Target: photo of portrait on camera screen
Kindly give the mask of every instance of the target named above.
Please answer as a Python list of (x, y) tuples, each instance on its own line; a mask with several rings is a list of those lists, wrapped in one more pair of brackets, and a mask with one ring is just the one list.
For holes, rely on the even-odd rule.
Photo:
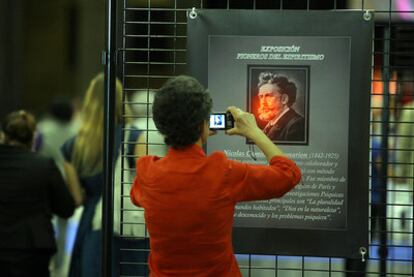
[(248, 66), (248, 73), (249, 80), (248, 91), (248, 111), (255, 115), (257, 123), (267, 136), (276, 143), (281, 144), (289, 144), (308, 145), (308, 121), (309, 67), (305, 66)]
[(211, 129), (225, 129), (225, 115), (224, 113), (222, 114), (214, 114), (210, 115), (210, 120), (209, 124)]

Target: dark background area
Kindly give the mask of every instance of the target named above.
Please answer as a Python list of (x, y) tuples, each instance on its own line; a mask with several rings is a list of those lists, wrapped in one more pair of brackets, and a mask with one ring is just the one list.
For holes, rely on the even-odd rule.
[(62, 95), (72, 97), (82, 96), (90, 79), (103, 68), (100, 63), (100, 53), (104, 46), (105, 2), (96, 0), (81, 1), (75, 0), (44, 0), (40, 1), (20, 0), (0, 0), (0, 115), (4, 116), (9, 111), (22, 108), (30, 110), (36, 114), (40, 114), (45, 111), (52, 97), (56, 95)]
[[(105, 26), (105, 0), (43, 0), (39, 1), (21, 0), (0, 0), (0, 117), (13, 110), (22, 108), (27, 109), (39, 115), (45, 112), (52, 97), (56, 95), (62, 95), (81, 99), (90, 79), (98, 72), (103, 69), (100, 58), (101, 52), (104, 48)], [(228, 1), (201, 1), (205, 8), (228, 8), (251, 9), (254, 5), (258, 9), (266, 9), (279, 8), (282, 4), (285, 9), (306, 9), (308, 1), (301, 0), (279, 1), (264, 0)], [(198, 6), (200, 1), (185, 0), (181, 1), (164, 0), (152, 1), (135, 1), (128, 1), (128, 5), (140, 8), (150, 7), (161, 8)], [(311, 9), (332, 9), (335, 5), (330, 1), (314, 1), (309, 4)], [(152, 20), (163, 19), (171, 16), (160, 11), (152, 16)], [(151, 54), (151, 59), (157, 59), (167, 54), (155, 52)], [(146, 16), (142, 17), (139, 13), (134, 13), (133, 20), (147, 20)], [(345, 0), (337, 1), (337, 8), (345, 7)], [(166, 46), (166, 42), (161, 41), (159, 46)], [(132, 44), (137, 47), (137, 40), (133, 40)], [(134, 26), (133, 29), (140, 29), (140, 26)], [(139, 57), (140, 53), (134, 53)]]

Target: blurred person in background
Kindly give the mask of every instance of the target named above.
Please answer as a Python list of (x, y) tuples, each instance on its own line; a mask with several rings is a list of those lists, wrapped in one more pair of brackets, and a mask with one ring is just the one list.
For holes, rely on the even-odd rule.
[[(79, 127), (79, 120), (74, 120), (75, 116), (74, 114), (75, 110), (72, 101), (68, 97), (58, 96), (51, 101), (48, 113), (45, 117), (41, 119), (37, 125), (37, 133), (35, 145), (35, 150), (45, 156), (53, 159), (65, 179), (64, 166), (64, 159), (60, 148), (64, 142), (75, 135)], [(67, 244), (67, 229), (68, 221), (58, 217), (53, 218), (57, 233), (57, 238), (58, 250), (53, 260), (51, 271), (53, 277), (67, 276), (67, 255), (65, 247)]]
[(150, 237), (151, 250), (149, 258), (150, 276), (208, 276), (233, 277), (242, 276), (232, 249), (232, 229), (235, 204), (242, 201), (261, 200), (280, 197), (293, 188), (301, 180), (301, 172), (294, 162), (285, 157), (283, 153), (258, 127), (254, 116), (234, 107), (228, 107), (235, 120), (235, 127), (226, 131), (227, 135), (240, 135), (253, 141), (262, 151), (270, 165), (253, 165), (228, 159), (223, 152), (215, 152), (207, 156), (202, 148), (211, 133), (209, 129), (209, 118), (212, 107), (211, 97), (201, 84), (194, 78), (187, 76), (178, 76), (167, 81), (155, 96), (153, 107), (153, 119), (160, 133), (164, 136), (166, 144), (170, 146), (167, 155), (163, 158), (156, 156), (144, 156), (137, 161), (137, 174), (130, 194), (132, 203), (145, 209), (145, 218)]
[[(103, 160), (104, 122), (104, 75), (101, 73), (92, 79), (86, 92), (81, 113), (81, 123), (78, 133), (72, 138), (65, 142), (61, 149), (65, 160), (64, 167), (67, 181), (76, 187), (76, 203), (83, 205), (83, 213), (80, 220), (76, 236), (69, 269), (69, 277), (90, 277), (101, 276), (101, 259), (102, 255), (101, 242), (102, 232), (101, 234), (102, 218), (100, 204), (102, 195), (104, 178), (103, 173)], [(117, 125), (116, 146), (116, 152), (117, 154), (121, 144), (120, 140), (122, 113), (122, 86), (118, 79), (116, 82), (116, 97), (115, 120)], [(116, 253), (113, 259), (114, 269), (116, 271), (119, 265), (115, 265), (118, 258)], [(143, 145), (137, 144), (134, 150), (138, 152)], [(131, 114), (127, 105), (124, 109), (125, 114)], [(114, 252), (118, 251), (118, 247), (114, 246)], [(119, 242), (115, 237), (115, 243)], [(118, 275), (116, 272), (112, 275)]]
[(56, 245), (51, 220), (52, 214), (65, 218), (71, 217), (75, 208), (74, 201), (60, 173), (53, 160), (42, 156), (31, 151), (33, 144), (36, 123), (33, 115), (23, 110), (10, 113), (2, 123), (2, 128), (4, 139), (0, 147), (0, 276), (15, 277), (44, 276), (49, 276), (49, 260), (56, 250)]
[(398, 193), (398, 205), (394, 206), (398, 211), (396, 216), (400, 217), (401, 221), (399, 225), (396, 229), (400, 232), (401, 238), (404, 242), (412, 245), (412, 243), (409, 235), (404, 235), (410, 233), (413, 229), (413, 198), (414, 176), (414, 98), (413, 100), (414, 92), (413, 74), (410, 79), (402, 84), (405, 95), (411, 96), (411, 101), (406, 97), (405, 101), (401, 107), (401, 111), (396, 130), (396, 145), (395, 158), (396, 162), (395, 167), (394, 179)]
[[(412, 151), (414, 148), (414, 84), (413, 80), (414, 76), (412, 72), (405, 74), (401, 83), (402, 98), (400, 112), (397, 127), (397, 147), (396, 156), (396, 160), (398, 163), (395, 169), (395, 175), (398, 177), (394, 180), (399, 184), (406, 186), (403, 190), (408, 190), (412, 192), (414, 183), (414, 151)], [(412, 202), (412, 194), (410, 196)]]
[[(414, 151), (412, 151), (414, 149), (414, 100), (403, 106), (397, 128), (397, 149), (401, 149), (403, 151), (397, 151), (396, 160), (400, 163), (396, 169), (396, 175), (400, 177), (397, 182), (406, 184), (408, 186), (405, 188), (411, 191), (413, 190), (414, 175)], [(407, 150), (412, 150), (410, 151), (405, 151)]]
[(155, 91), (151, 90), (138, 90), (131, 96), (130, 103), (131, 111), (134, 116), (132, 124), (140, 130), (142, 131), (139, 139), (139, 143), (143, 143), (147, 144), (147, 150), (145, 154), (149, 154), (153, 155), (164, 156), (169, 148), (164, 144), (163, 136), (157, 131), (152, 116), (152, 105), (155, 93)]
[(71, 100), (66, 97), (59, 96), (54, 98), (50, 104), (48, 114), (38, 122), (37, 127), (36, 148), (35, 150), (48, 157), (53, 158), (63, 175), (64, 173), (63, 165), (64, 159), (60, 148), (64, 142), (75, 135), (79, 128), (80, 123), (79, 120), (74, 120), (74, 107)]

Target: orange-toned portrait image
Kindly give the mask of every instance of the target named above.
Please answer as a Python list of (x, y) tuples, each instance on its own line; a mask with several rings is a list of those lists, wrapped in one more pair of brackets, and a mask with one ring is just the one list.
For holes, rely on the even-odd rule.
[[(301, 75), (301, 69), (295, 70), (294, 77), (289, 77), (289, 70), (277, 70), (273, 68), (268, 69), (264, 68), (250, 69), (250, 77), (249, 108), (250, 112), (254, 114), (259, 125), (267, 136), (274, 142), (290, 144), (306, 144), (307, 140), (307, 128), (306, 113), (307, 107), (304, 107), (305, 101), (306, 82), (296, 76)], [(302, 98), (299, 104), (297, 100)], [(307, 74), (304, 70), (302, 75)]]

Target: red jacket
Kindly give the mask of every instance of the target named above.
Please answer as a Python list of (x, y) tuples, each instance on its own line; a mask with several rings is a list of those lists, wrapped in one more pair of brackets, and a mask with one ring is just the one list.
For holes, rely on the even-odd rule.
[(176, 150), (171, 148), (165, 157), (147, 156), (140, 158), (137, 163), (137, 174), (130, 194), (132, 203), (145, 208), (145, 218), (150, 237), (150, 243), (151, 251), (149, 261), (151, 276), (161, 277), (166, 276), (194, 277), (209, 276), (219, 277), (226, 276), (241, 276), (232, 248), (232, 230), (234, 210), (236, 203), (241, 201), (260, 200), (280, 197), (293, 188), (301, 179), (300, 169), (289, 159), (282, 157), (273, 157), (269, 165), (251, 165), (227, 159), (223, 152), (215, 152), (207, 157), (202, 148), (196, 144), (183, 150)]

